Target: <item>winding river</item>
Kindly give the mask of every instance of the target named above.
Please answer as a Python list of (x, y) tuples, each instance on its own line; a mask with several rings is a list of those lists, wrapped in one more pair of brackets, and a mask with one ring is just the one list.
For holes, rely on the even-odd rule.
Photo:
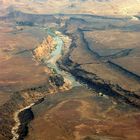
[[(59, 32), (55, 32), (50, 29), (47, 29), (47, 34), (52, 36), (55, 41), (56, 43), (57, 41), (57, 44), (55, 50), (53, 50), (53, 52), (49, 55), (51, 56), (49, 60), (47, 59), (46, 58), (45, 63), (49, 68), (54, 70), (57, 74), (61, 74), (63, 76), (64, 80), (68, 81), (70, 83), (71, 87), (78, 86), (80, 86), (80, 83), (76, 81), (74, 77), (70, 74), (69, 73), (62, 70), (58, 67), (56, 63), (59, 58), (62, 57), (62, 53), (64, 45), (64, 40), (62, 39), (64, 36)], [(14, 118), (15, 124), (12, 129), (11, 132), (13, 136), (14, 137), (10, 140), (18, 140), (19, 138), (18, 130), (20, 125), (21, 125), (19, 117), (19, 114), (23, 111), (32, 107), (35, 103), (33, 103), (21, 109), (17, 110), (14, 114)], [(60, 36), (61, 34), (61, 37)]]
[[(60, 69), (57, 64), (58, 63), (56, 63), (58, 59), (62, 57), (62, 52), (64, 48), (62, 47), (66, 47), (64, 45), (64, 41), (66, 40), (62, 39), (66, 37), (62, 34), (63, 33), (56, 31), (58, 32), (53, 32), (50, 28), (49, 30), (48, 28), (47, 33), (52, 36), (55, 41), (56, 42), (57, 42), (56, 48), (55, 49), (51, 54), (51, 55), (50, 59), (45, 61), (45, 65), (46, 63), (48, 67), (52, 69), (54, 69), (57, 74), (61, 74), (63, 77), (65, 79), (70, 82), (72, 87), (79, 86), (80, 86), (80, 83), (76, 81), (74, 77), (69, 73), (65, 71)], [(71, 46), (66, 46), (69, 47)]]

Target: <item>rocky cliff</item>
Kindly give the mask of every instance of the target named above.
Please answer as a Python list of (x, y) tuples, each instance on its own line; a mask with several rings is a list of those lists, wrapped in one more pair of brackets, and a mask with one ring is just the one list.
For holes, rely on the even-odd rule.
[(52, 36), (48, 35), (46, 39), (43, 40), (41, 44), (39, 44), (33, 52), (36, 59), (40, 61), (43, 61), (45, 59), (49, 59), (50, 55), (51, 52), (55, 49), (56, 43)]

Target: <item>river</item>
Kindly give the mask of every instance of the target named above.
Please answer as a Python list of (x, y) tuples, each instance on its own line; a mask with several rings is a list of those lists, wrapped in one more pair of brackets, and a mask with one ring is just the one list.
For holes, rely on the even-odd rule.
[[(64, 40), (62, 39), (66, 37), (65, 36), (61, 34), (61, 33), (57, 31), (57, 32), (52, 31), (51, 29), (47, 29), (48, 36), (49, 35), (51, 35), (57, 44), (55, 48), (50, 55), (51, 56), (50, 58), (45, 60), (45, 63), (49, 68), (54, 70), (56, 74), (61, 74), (63, 76), (64, 80), (65, 81), (69, 82), (71, 86), (71, 88), (76, 86), (80, 86), (80, 83), (76, 81), (74, 77), (70, 74), (69, 73), (64, 71), (59, 68), (56, 62), (58, 62), (56, 61), (62, 57), (62, 53), (64, 45)], [(29, 105), (16, 111), (14, 114), (14, 118), (15, 124), (12, 129), (11, 132), (13, 136), (14, 137), (10, 140), (18, 140), (19, 136), (18, 131), (20, 124), (21, 124), (19, 118), (19, 114), (23, 111), (30, 108), (35, 104), (33, 103)], [(66, 46), (69, 47), (71, 46)]]

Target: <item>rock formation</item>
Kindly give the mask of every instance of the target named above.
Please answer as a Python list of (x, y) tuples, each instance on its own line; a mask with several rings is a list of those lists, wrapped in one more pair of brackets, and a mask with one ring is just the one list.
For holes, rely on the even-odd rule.
[(42, 43), (38, 45), (38, 47), (33, 51), (35, 52), (33, 52), (35, 57), (36, 57), (37, 60), (42, 61), (45, 59), (48, 59), (50, 57), (50, 53), (55, 49), (56, 43), (54, 39), (49, 35), (48, 35), (46, 39), (44, 39)]

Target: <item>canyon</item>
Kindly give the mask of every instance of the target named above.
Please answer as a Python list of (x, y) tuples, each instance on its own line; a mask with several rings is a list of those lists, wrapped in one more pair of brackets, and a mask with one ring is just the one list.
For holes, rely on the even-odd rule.
[[(128, 0), (125, 4), (121, 1), (116, 2), (115, 0), (109, 1), (72, 1), (64, 0), (61, 2), (54, 0), (42, 1), (35, 0), (27, 2), (20, 1), (0, 1), (3, 13), (0, 13), (0, 76), (0, 140), (79, 140), (139, 140), (140, 134), (140, 80), (140, 42), (139, 38), (140, 34), (140, 26), (139, 1), (133, 2)], [(88, 7), (96, 4), (93, 8)], [(111, 9), (106, 7), (112, 7)]]

